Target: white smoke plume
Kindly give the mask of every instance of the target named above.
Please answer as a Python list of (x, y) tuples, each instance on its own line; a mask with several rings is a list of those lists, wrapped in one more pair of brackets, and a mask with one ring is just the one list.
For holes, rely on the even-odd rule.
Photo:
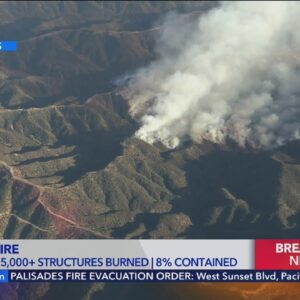
[(272, 148), (300, 138), (300, 2), (277, 2), (224, 2), (196, 20), (190, 21), (180, 15), (171, 15), (167, 17), (157, 43), (158, 59), (148, 66), (137, 71), (131, 79), (124, 94), (129, 99), (131, 115), (141, 122), (141, 127), (136, 133), (137, 137), (151, 143), (160, 141), (169, 147), (176, 147), (182, 139), (189, 138), (200, 143), (203, 139), (223, 143), (230, 138), (242, 146), (248, 145), (261, 148)]

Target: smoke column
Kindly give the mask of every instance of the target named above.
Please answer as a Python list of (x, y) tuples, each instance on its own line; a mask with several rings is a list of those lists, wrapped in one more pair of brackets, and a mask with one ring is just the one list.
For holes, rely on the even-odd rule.
[(157, 42), (158, 59), (148, 66), (137, 71), (130, 80), (124, 94), (129, 101), (131, 115), (141, 123), (141, 127), (136, 133), (137, 137), (151, 143), (160, 141), (170, 148), (176, 147), (182, 139), (190, 138), (197, 142), (208, 140), (223, 144), (228, 139), (234, 140), (241, 146), (249, 145), (259, 148), (272, 148), (300, 138), (300, 101), (300, 3), (294, 2), (223, 2), (216, 8), (211, 10), (197, 19), (192, 21), (179, 15), (169, 15), (166, 19)]

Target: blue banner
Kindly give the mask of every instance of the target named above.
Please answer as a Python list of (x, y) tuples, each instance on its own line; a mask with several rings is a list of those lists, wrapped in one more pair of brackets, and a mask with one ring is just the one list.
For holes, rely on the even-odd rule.
[(0, 283), (6, 283), (9, 281), (8, 278), (9, 280), (8, 276), (9, 278), (8, 271), (6, 270), (0, 270)]
[(3, 52), (7, 52), (16, 51), (17, 49), (17, 42), (15, 41), (0, 41), (0, 51)]

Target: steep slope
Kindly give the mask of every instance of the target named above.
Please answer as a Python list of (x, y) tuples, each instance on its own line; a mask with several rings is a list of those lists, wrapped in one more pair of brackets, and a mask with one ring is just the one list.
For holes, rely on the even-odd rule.
[(188, 19), (200, 14), (217, 3), (164, 2), (160, 3), (102, 2), (37, 4), (24, 2), (17, 8), (15, 2), (2, 3), (0, 28), (11, 28), (4, 33), (11, 36), (13, 28), (20, 47), (16, 53), (2, 53), (0, 57), (1, 81), (0, 100), (0, 160), (2, 164), (3, 203), (5, 220), (2, 226), (2, 237), (95, 237), (99, 236), (127, 238), (138, 237), (235, 237), (272, 236), (274, 232), (293, 235), (298, 226), (299, 199), (298, 194), (299, 164), (297, 143), (272, 152), (256, 152), (231, 145), (214, 145), (207, 142), (200, 145), (188, 143), (170, 152), (161, 145), (149, 145), (131, 137), (139, 125), (128, 115), (128, 104), (119, 94), (117, 82), (132, 70), (148, 62), (156, 56), (154, 48), (155, 38), (161, 27), (160, 17), (169, 11), (185, 12)]
[[(16, 53), (0, 53), (0, 234), (2, 238), (216, 238), (298, 237), (300, 224), (300, 187), (300, 143), (294, 143), (272, 151), (259, 152), (252, 149), (242, 149), (231, 143), (219, 145), (206, 142), (199, 144), (188, 142), (171, 151), (160, 144), (150, 145), (132, 136), (139, 125), (128, 115), (128, 103), (119, 94), (120, 87), (130, 72), (156, 58), (155, 38), (161, 27), (161, 20), (166, 13), (175, 12), (184, 13), (189, 19), (218, 4), (214, 2), (125, 2), (102, 1), (94, 2), (2, 2), (0, 4), (0, 25), (1, 39), (17, 39), (20, 47)], [(102, 284), (41, 284), (27, 285), (0, 286), (0, 296), (5, 299), (109, 299), (113, 296), (120, 297), (140, 298), (140, 289), (153, 290), (149, 297), (175, 297), (168, 285), (161, 289), (147, 288), (131, 284), (117, 288)]]

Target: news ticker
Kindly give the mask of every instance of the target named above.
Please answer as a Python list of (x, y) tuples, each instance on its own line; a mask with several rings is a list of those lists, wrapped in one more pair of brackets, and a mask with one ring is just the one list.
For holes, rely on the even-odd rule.
[(300, 240), (1, 240), (0, 245), (0, 282), (84, 282), (88, 281), (103, 282), (254, 282), (300, 282)]

